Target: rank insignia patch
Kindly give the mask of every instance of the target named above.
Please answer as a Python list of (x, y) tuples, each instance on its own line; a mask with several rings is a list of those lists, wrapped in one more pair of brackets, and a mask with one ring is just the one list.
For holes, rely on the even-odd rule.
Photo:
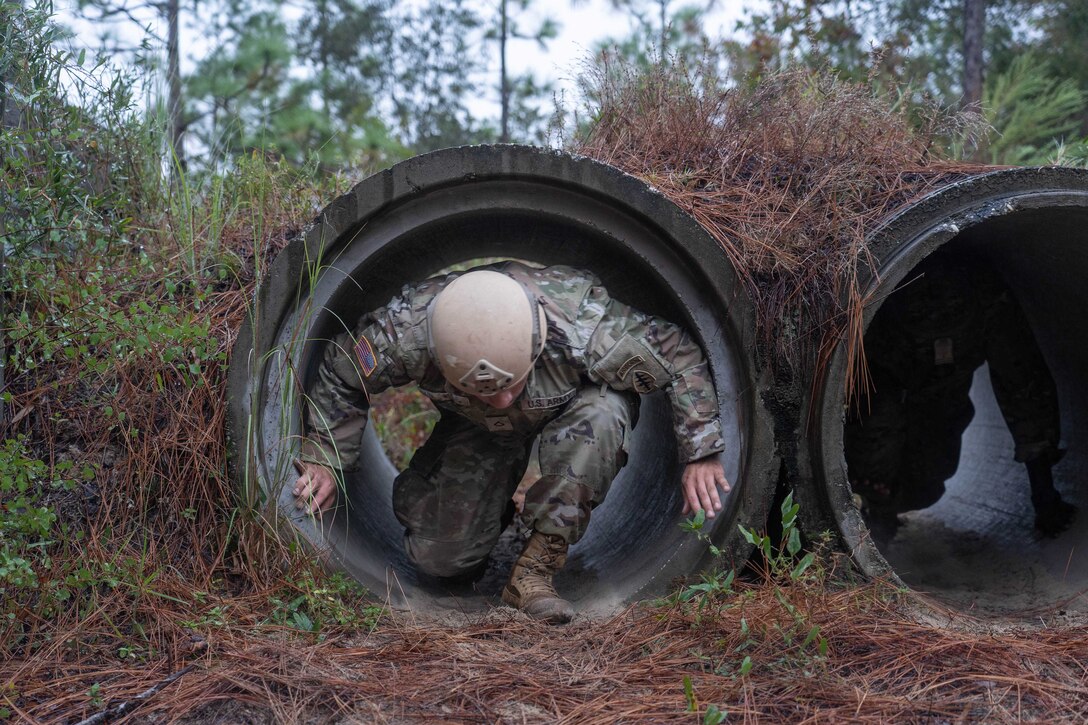
[(512, 424), (510, 418), (507, 416), (498, 416), (494, 417), (485, 417), (485, 423), (489, 431), (494, 432), (505, 432), (512, 429)]
[(361, 335), (355, 347), (355, 351), (365, 377), (369, 377), (375, 370), (377, 366), (376, 356), (372, 345), (365, 335)]

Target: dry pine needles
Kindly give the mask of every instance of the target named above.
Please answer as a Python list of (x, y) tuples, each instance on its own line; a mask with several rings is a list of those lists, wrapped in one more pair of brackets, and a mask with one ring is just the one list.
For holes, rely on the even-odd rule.
[(943, 150), (950, 140), (973, 137), (982, 125), (978, 116), (915, 106), (870, 86), (840, 80), (834, 74), (803, 69), (787, 70), (754, 83), (726, 90), (713, 70), (664, 61), (648, 69), (636, 69), (607, 58), (588, 75), (589, 96), (597, 100), (596, 121), (575, 150), (646, 180), (693, 217), (721, 244), (756, 308), (759, 334), (769, 362), (804, 367), (825, 363), (829, 354), (844, 338), (849, 347), (852, 372), (861, 360), (861, 313), (866, 301), (865, 269), (871, 264), (866, 240), (899, 209), (945, 183), (988, 168), (951, 160)]

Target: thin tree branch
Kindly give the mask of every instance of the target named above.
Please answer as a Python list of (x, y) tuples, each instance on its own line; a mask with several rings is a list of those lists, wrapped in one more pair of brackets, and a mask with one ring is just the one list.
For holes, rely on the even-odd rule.
[(132, 699), (90, 717), (78, 723), (77, 725), (96, 725), (127, 714), (170, 684), (179, 679), (193, 669), (196, 665), (190, 664), (181, 670), (177, 671), (155, 685)]

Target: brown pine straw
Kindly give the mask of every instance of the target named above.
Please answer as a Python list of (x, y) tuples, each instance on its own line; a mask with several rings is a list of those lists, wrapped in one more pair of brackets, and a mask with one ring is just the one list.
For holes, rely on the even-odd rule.
[(864, 379), (860, 321), (866, 300), (860, 272), (871, 264), (867, 238), (900, 209), (944, 184), (992, 168), (955, 161), (943, 149), (950, 139), (970, 144), (984, 128), (978, 116), (930, 107), (916, 107), (868, 85), (843, 81), (830, 73), (800, 69), (784, 71), (755, 84), (724, 91), (715, 70), (666, 61), (646, 70), (632, 68), (606, 56), (584, 80), (599, 105), (590, 133), (576, 144), (577, 152), (610, 164), (650, 183), (700, 223), (721, 244), (757, 310), (757, 325), (769, 362), (810, 369), (823, 367), (843, 339), (848, 345), (847, 391)]
[[(258, 720), (383, 722), (519, 723), (699, 722), (711, 703), (728, 712), (730, 722), (1083, 722), (1088, 715), (1088, 634), (1083, 627), (1028, 631), (972, 630), (965, 618), (957, 629), (921, 624), (904, 615), (890, 588), (879, 585), (835, 589), (818, 582), (782, 587), (745, 585), (739, 595), (720, 597), (700, 613), (690, 606), (633, 607), (609, 620), (582, 618), (562, 629), (536, 623), (502, 607), (458, 625), (400, 613), (386, 617), (373, 633), (331, 631), (320, 641), (279, 628), (248, 628), (244, 622), (213, 630), (199, 650), (177, 640), (169, 654), (141, 666), (111, 664), (100, 657), (54, 664), (46, 671), (24, 666), (15, 673), (25, 698), (20, 717), (41, 722), (65, 722), (91, 713), (85, 690), (97, 681), (107, 702), (128, 702), (183, 666), (196, 665), (143, 704), (139, 716), (158, 722), (240, 722), (248, 712)], [(783, 600), (803, 615), (803, 630), (816, 624), (829, 643), (826, 658), (780, 634), (795, 628)], [(690, 677), (696, 713), (690, 711), (683, 678)], [(755, 664), (747, 675), (736, 674), (745, 655)]]

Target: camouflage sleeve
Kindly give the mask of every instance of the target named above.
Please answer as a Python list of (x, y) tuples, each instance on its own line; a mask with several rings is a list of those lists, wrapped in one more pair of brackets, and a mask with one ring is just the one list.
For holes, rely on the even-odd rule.
[(315, 382), (308, 392), (303, 409), (306, 435), (299, 455), (302, 460), (341, 470), (352, 470), (356, 467), (363, 433), (368, 420), (369, 396), (391, 387), (405, 384), (411, 380), (406, 369), (389, 309), (398, 302), (397, 297), (390, 305), (364, 316), (352, 333), (342, 333), (327, 345)]
[(1015, 459), (1020, 462), (1030, 461), (1044, 455), (1056, 456), (1060, 435), (1059, 408), (1055, 383), (1022, 309), (1009, 288), (998, 278), (983, 279), (983, 303), (988, 311), (985, 326), (986, 351), (994, 394), (1015, 443)]
[(604, 308), (599, 322), (593, 331), (586, 349), (590, 380), (620, 390), (632, 390), (643, 395), (663, 388), (669, 396), (681, 461), (691, 462), (724, 450), (716, 393), (702, 349), (681, 326), (641, 312), (609, 298), (602, 287), (591, 289), (588, 299)]

